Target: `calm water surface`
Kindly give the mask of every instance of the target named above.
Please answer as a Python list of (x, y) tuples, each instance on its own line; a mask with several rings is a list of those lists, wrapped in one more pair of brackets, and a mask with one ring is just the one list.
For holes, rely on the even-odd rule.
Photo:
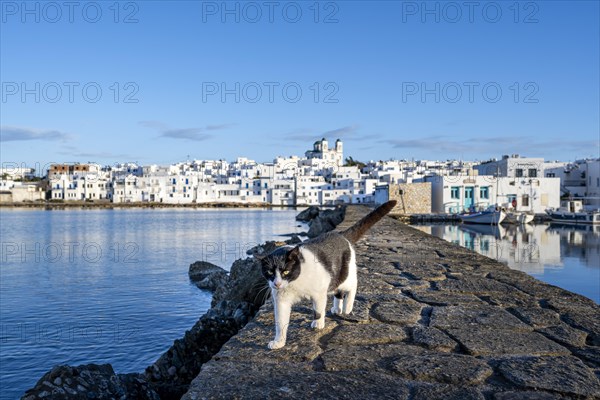
[(412, 225), (416, 228), (489, 257), (496, 259), (506, 264), (511, 268), (525, 272), (545, 282), (585, 296), (600, 304), (600, 226), (538, 225), (514, 226), (464, 225), (441, 225)]
[(54, 210), (0, 209), (0, 393), (0, 399), (14, 399), (19, 397), (47, 371), (56, 364), (111, 363), (117, 372), (139, 372), (152, 363), (210, 307), (211, 294), (200, 290), (190, 283), (187, 274), (190, 263), (203, 259), (228, 269), (236, 258), (246, 257), (245, 252), (249, 247), (266, 240), (282, 239), (281, 234), (301, 231), (294, 220), (296, 210), (220, 209), (172, 209)]

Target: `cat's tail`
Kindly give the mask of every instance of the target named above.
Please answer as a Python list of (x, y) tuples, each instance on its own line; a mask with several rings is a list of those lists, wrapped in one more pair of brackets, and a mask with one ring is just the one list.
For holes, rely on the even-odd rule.
[(397, 201), (393, 200), (385, 203), (364, 217), (354, 225), (346, 230), (342, 232), (342, 235), (352, 243), (356, 243), (370, 228), (392, 210), (397, 203)]

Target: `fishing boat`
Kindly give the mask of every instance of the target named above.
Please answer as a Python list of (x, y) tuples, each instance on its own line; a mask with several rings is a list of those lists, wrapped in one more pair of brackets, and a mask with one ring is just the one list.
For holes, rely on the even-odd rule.
[(582, 200), (568, 200), (561, 202), (561, 206), (557, 209), (550, 209), (545, 211), (553, 221), (568, 224), (600, 224), (600, 209), (592, 210), (588, 210), (584, 209)]
[(464, 214), (460, 214), (459, 217), (463, 223), (481, 224), (496, 225), (500, 224), (506, 217), (506, 213), (499, 207), (491, 206), (491, 207), (483, 211), (472, 213)]
[(513, 224), (522, 225), (531, 223), (534, 219), (535, 215), (531, 213), (523, 212), (507, 212), (506, 217), (503, 221), (503, 223), (508, 224)]

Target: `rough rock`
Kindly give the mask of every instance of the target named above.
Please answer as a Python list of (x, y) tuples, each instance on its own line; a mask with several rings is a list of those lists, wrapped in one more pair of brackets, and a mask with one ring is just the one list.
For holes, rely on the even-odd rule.
[(478, 389), (470, 387), (465, 388), (457, 387), (451, 385), (433, 384), (428, 385), (418, 385), (414, 391), (413, 395), (410, 399), (415, 400), (431, 400), (435, 399), (452, 400), (484, 400), (485, 398), (483, 395)]
[(532, 392), (522, 391), (508, 391), (494, 394), (494, 400), (558, 400), (566, 398), (560, 395), (548, 392), (530, 391)]
[(581, 361), (574, 357), (564, 356), (560, 357), (527, 357), (516, 359), (511, 359), (500, 363), (499, 370), (505, 378), (517, 385), (529, 388), (547, 390), (563, 393), (585, 396), (598, 396), (600, 393), (600, 383), (597, 378)]
[(211, 309), (193, 326), (191, 330), (187, 331), (182, 339), (177, 339), (168, 351), (163, 354), (155, 363), (146, 369), (145, 377), (160, 395), (162, 399), (180, 398), (187, 389), (189, 384), (198, 373), (202, 365), (213, 357), (229, 339), (238, 332), (241, 327), (245, 325), (253, 314), (254, 308), (250, 303), (243, 303), (223, 301)]
[(415, 343), (422, 345), (430, 349), (442, 352), (449, 352), (455, 350), (457, 347), (457, 342), (452, 339), (442, 331), (433, 327), (428, 327), (418, 325), (420, 326), (415, 326), (412, 332), (412, 336)]
[(385, 344), (403, 341), (409, 336), (404, 328), (394, 325), (374, 323), (372, 324), (342, 324), (335, 329), (328, 341), (329, 345), (364, 345)]
[(379, 302), (374, 305), (371, 312), (373, 317), (382, 322), (406, 325), (412, 325), (419, 319), (423, 305), (407, 297), (401, 296), (403, 297), (389, 298), (388, 300)]
[(485, 304), (478, 297), (468, 294), (462, 294), (428, 290), (423, 291), (411, 290), (410, 293), (413, 298), (418, 301), (427, 304), (440, 306), (455, 305), (468, 305), (471, 303)]
[(587, 336), (585, 332), (579, 330), (571, 327), (564, 323), (558, 323), (557, 325), (539, 329), (536, 331), (543, 334), (547, 337), (555, 341), (568, 346), (581, 347), (585, 345)]
[(465, 306), (434, 307), (432, 312), (430, 325), (439, 328), (456, 328), (467, 329), (471, 326), (486, 326), (495, 329), (508, 330), (531, 331), (532, 327), (522, 322), (517, 318), (503, 309), (487, 305), (483, 305), (470, 304)]
[(256, 255), (265, 255), (270, 253), (276, 249), (283, 246), (290, 245), (295, 245), (301, 243), (302, 241), (297, 235), (293, 234), (290, 239), (283, 241), (268, 241), (262, 244), (257, 245), (246, 251), (247, 255), (255, 256)]
[(412, 354), (422, 354), (427, 351), (422, 348), (414, 346), (409, 346), (397, 344), (370, 345), (364, 346), (334, 346), (320, 355), (321, 364), (323, 370), (330, 372), (353, 370), (358, 371), (366, 369), (372, 371), (377, 369), (382, 373), (390, 373), (394, 371), (393, 362), (398, 356)]
[(481, 383), (494, 372), (485, 362), (470, 356), (451, 354), (427, 354), (425, 355), (407, 355), (399, 357), (394, 361), (392, 367), (394, 371), (406, 379), (422, 381), (428, 381), (442, 383), (447, 383), (457, 385), (472, 385)]
[(320, 211), (318, 216), (309, 221), (309, 230), (306, 235), (310, 238), (316, 237), (324, 233), (334, 230), (344, 219), (346, 211), (346, 206), (336, 206), (336, 208), (332, 210), (331, 209)]
[(72, 367), (64, 365), (57, 366), (43, 376), (32, 389), (28, 390), (22, 398), (27, 400), (40, 399), (88, 399), (88, 398), (101, 400), (124, 399), (159, 400), (158, 394), (137, 374), (116, 375), (110, 364), (90, 364)]
[(512, 313), (524, 322), (536, 328), (541, 328), (555, 325), (560, 322), (559, 314), (552, 310), (548, 309), (538, 308), (540, 307), (532, 308), (517, 307), (510, 310)]
[(211, 304), (212, 307), (224, 300), (236, 302), (247, 302), (259, 307), (263, 304), (265, 299), (268, 294), (267, 283), (261, 272), (261, 266), (259, 261), (253, 258), (248, 258), (244, 259), (239, 259), (234, 262), (231, 268), (229, 280), (215, 290)]
[(484, 355), (555, 355), (570, 354), (569, 350), (562, 346), (546, 338), (539, 333), (494, 329), (494, 327), (478, 328), (474, 326), (469, 327), (445, 329), (445, 331), (465, 349), (467, 353), (475, 356)]
[(224, 285), (228, 279), (227, 271), (220, 267), (205, 261), (198, 261), (190, 265), (188, 273), (190, 280), (199, 288), (213, 291), (218, 287)]
[(232, 364), (215, 361), (208, 364), (203, 368), (202, 373), (207, 379), (195, 379), (191, 388), (181, 400), (220, 399), (226, 400), (233, 399), (364, 399), (370, 398), (374, 399), (407, 400), (410, 392), (408, 383), (390, 376), (380, 374), (369, 371), (341, 371), (335, 374), (318, 371), (304, 371), (300, 374), (296, 364), (266, 364), (238, 362)]
[(311, 206), (301, 212), (296, 216), (296, 220), (302, 222), (308, 222), (312, 220), (318, 216), (320, 212), (320, 210), (318, 206)]

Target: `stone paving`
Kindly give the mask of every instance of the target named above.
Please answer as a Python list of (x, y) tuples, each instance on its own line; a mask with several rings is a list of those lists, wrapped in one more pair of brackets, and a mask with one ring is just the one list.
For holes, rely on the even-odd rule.
[[(390, 218), (384, 218), (357, 245), (359, 288), (353, 314), (344, 318), (327, 315), (325, 328), (319, 332), (310, 328), (312, 313), (309, 303), (297, 305), (292, 314), (286, 347), (271, 351), (266, 347), (274, 333), (272, 304), (268, 302), (248, 325), (228, 342), (212, 360), (203, 366), (184, 399), (322, 398), (327, 399), (488, 399), (493, 400), (600, 399), (600, 307), (589, 299), (544, 283), (495, 261), (421, 232)], [(366, 213), (366, 207), (348, 207), (345, 220), (337, 229), (345, 229)]]

